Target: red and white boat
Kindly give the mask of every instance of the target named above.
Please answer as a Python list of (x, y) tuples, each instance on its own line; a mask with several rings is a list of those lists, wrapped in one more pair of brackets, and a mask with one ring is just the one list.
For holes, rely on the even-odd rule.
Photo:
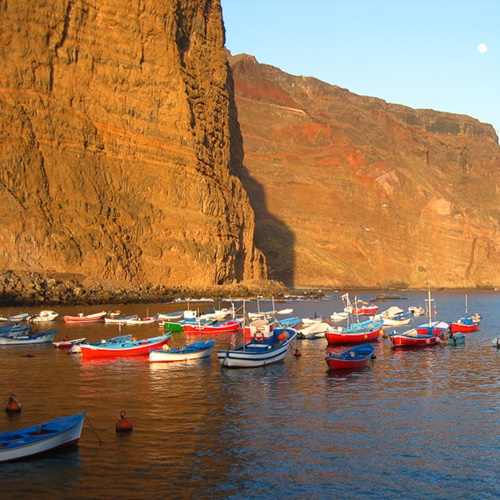
[(444, 332), (436, 335), (431, 333), (419, 333), (416, 328), (401, 333), (393, 332), (395, 333), (388, 335), (394, 347), (424, 347), (434, 345), (441, 343), (441, 337)]
[(376, 305), (369, 305), (366, 303), (360, 301), (354, 305), (352, 309), (352, 314), (355, 315), (361, 316), (362, 315), (371, 316), (376, 314), (378, 310), (378, 306)]
[(330, 327), (325, 333), (325, 337), (329, 345), (359, 343), (364, 343), (377, 341), (381, 333), (383, 325), (383, 319), (375, 319), (373, 320), (368, 320), (364, 322), (351, 324), (346, 327)]
[(84, 343), (86, 340), (86, 338), (80, 338), (72, 340), (68, 339), (63, 339), (62, 341), (54, 342), (53, 343), (54, 348), (65, 349), (71, 349), (74, 345), (78, 345)]
[(184, 333), (220, 333), (238, 331), (241, 329), (241, 321), (225, 321), (227, 322), (217, 323), (205, 324), (193, 322), (194, 323), (184, 323)]
[(104, 311), (88, 315), (84, 315), (83, 313), (80, 313), (76, 316), (64, 316), (63, 319), (66, 323), (72, 323), (95, 322), (104, 322), (104, 318), (107, 314), (107, 312)]
[(163, 345), (168, 344), (171, 338), (170, 333), (156, 337), (139, 340), (132, 339), (115, 342), (105, 342), (100, 345), (90, 344), (80, 344), (80, 351), (83, 358), (94, 358), (117, 357), (134, 356), (149, 355), (150, 350), (160, 349)]
[(453, 333), (457, 332), (466, 333), (470, 333), (479, 330), (481, 320), (481, 316), (476, 312), (474, 315), (461, 318), (454, 322), (450, 323), (450, 332)]

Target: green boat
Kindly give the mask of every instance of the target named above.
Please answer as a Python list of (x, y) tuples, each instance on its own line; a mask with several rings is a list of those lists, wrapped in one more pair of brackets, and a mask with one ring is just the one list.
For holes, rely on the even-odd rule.
[(176, 332), (177, 331), (183, 331), (183, 323), (175, 322), (169, 322), (165, 321), (164, 324), (164, 330), (165, 332), (172, 331)]

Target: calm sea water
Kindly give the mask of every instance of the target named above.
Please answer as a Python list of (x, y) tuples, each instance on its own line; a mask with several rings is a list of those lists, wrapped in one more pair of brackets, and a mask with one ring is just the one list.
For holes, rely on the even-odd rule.
[[(301, 498), (316, 499), (385, 498), (482, 499), (499, 498), (500, 351), (490, 345), (491, 339), (500, 335), (500, 294), (496, 292), (469, 292), (468, 297), (469, 312), (479, 312), (484, 316), (480, 331), (468, 335), (465, 346), (440, 346), (414, 350), (393, 350), (388, 339), (376, 343), (376, 360), (362, 371), (332, 375), (326, 371), (324, 339), (297, 341), (302, 357), (289, 356), (282, 364), (254, 370), (221, 370), (215, 356), (192, 364), (150, 364), (145, 358), (87, 361), (47, 345), (27, 348), (7, 347), (0, 348), (0, 401), (15, 393), (24, 410), (14, 417), (0, 411), (0, 430), (11, 430), (86, 410), (88, 417), (79, 446), (67, 452), (32, 461), (0, 465), (0, 490), (6, 498), (235, 498)], [(55, 339), (87, 337), (89, 341), (118, 335), (118, 326), (100, 324), (66, 325), (60, 320), (53, 325), (61, 331)], [(290, 301), (277, 307), (294, 307), (294, 316), (328, 315), (342, 308), (338, 294), (321, 301)], [(455, 320), (464, 314), (464, 293), (435, 292), (439, 320)], [(123, 313), (151, 314), (182, 309), (185, 305), (121, 306)], [(426, 292), (401, 294), (408, 299), (380, 302), (379, 307), (425, 305)], [(123, 410), (135, 427), (130, 435), (116, 434), (115, 425)], [(139, 338), (159, 334), (158, 326), (121, 327)], [(217, 348), (226, 348), (234, 339), (232, 333), (216, 335)], [(175, 333), (173, 346), (199, 339)], [(76, 314), (81, 308), (56, 308), (62, 314)], [(261, 302), (261, 310), (271, 309), (270, 302)], [(97, 312), (101, 307), (86, 308), (85, 313)], [(21, 312), (3, 309), (0, 314)]]

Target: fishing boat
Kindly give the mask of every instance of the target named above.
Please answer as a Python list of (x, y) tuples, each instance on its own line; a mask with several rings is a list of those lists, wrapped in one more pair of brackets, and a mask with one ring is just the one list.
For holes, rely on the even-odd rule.
[(434, 335), (441, 336), (446, 333), (449, 329), (449, 323), (442, 321), (436, 320), (435, 317), (437, 315), (437, 311), (435, 305), (435, 299), (432, 298), (431, 294), (430, 287), (428, 287), (428, 298), (424, 301), (428, 303), (426, 307), (428, 319), (427, 323), (422, 324), (415, 327), (415, 330), (420, 334), (427, 335)]
[(309, 325), (304, 328), (297, 330), (297, 338), (302, 339), (310, 339), (325, 338), (326, 332), (330, 330), (330, 325), (325, 322), (318, 322)]
[(80, 313), (76, 316), (64, 316), (63, 319), (66, 323), (74, 323), (97, 322), (103, 322), (107, 312), (101, 310), (101, 312), (85, 315), (82, 313)]
[(355, 346), (339, 354), (331, 352), (325, 357), (329, 370), (350, 369), (357, 369), (362, 368), (368, 365), (369, 361), (375, 357), (374, 355), (375, 349), (373, 345), (369, 344), (360, 344), (362, 345)]
[(241, 329), (241, 322), (236, 320), (229, 321), (210, 323), (205, 324), (198, 322), (185, 322), (183, 327), (184, 333), (216, 333), (238, 331)]
[(454, 322), (451, 322), (449, 326), (450, 332), (455, 333), (453, 332), (470, 333), (479, 330), (480, 325), (482, 317), (478, 313), (474, 313), (476, 314), (461, 318)]
[(179, 332), (184, 330), (184, 322), (178, 322), (166, 321), (166, 319), (163, 323), (163, 328), (165, 332)]
[(374, 315), (376, 314), (378, 310), (378, 306), (376, 305), (369, 305), (368, 303), (361, 301), (356, 301), (352, 309), (351, 314), (361, 316), (365, 316), (363, 315), (369, 316)]
[(184, 318), (184, 314), (181, 310), (181, 312), (163, 313), (157, 313), (157, 317), (158, 321), (171, 322), (179, 322), (183, 320)]
[(18, 313), (20, 314), (5, 316), (0, 316), (0, 322), (18, 322), (27, 320), (29, 317), (29, 313)]
[(349, 319), (348, 318), (349, 314), (347, 311), (344, 311), (340, 312), (333, 312), (330, 316), (331, 319), (336, 322), (337, 322)]
[(399, 333), (395, 331), (389, 334), (389, 338), (394, 347), (424, 347), (434, 345), (441, 343), (443, 333), (438, 334), (432, 333), (421, 333), (415, 328)]
[(292, 328), (277, 327), (273, 329), (273, 335), (269, 340), (258, 341), (254, 339), (240, 347), (235, 349), (221, 350), (217, 351), (217, 356), (222, 368), (256, 368), (278, 363), (284, 360), (293, 340), (296, 339), (297, 331)]
[(36, 333), (13, 331), (7, 334), (0, 335), (0, 345), (27, 345), (40, 344), (52, 342), (55, 336), (58, 332), (58, 330), (47, 330)]
[(80, 350), (83, 358), (123, 357), (128, 356), (135, 356), (148, 355), (150, 351), (160, 348), (171, 340), (171, 334), (165, 334), (160, 336), (138, 340), (131, 339), (120, 342), (106, 342), (100, 345), (80, 344)]
[(156, 323), (158, 317), (154, 316), (150, 316), (142, 318), (137, 316), (134, 318), (128, 319), (126, 322), (127, 325), (138, 325), (151, 324)]
[(11, 323), (0, 327), (0, 336), (7, 336), (12, 332), (23, 333), (27, 333), (32, 329), (31, 325), (22, 325), (19, 323)]
[(68, 339), (64, 339), (61, 341), (53, 342), (53, 346), (54, 348), (65, 349), (70, 349), (75, 345), (81, 344), (85, 342), (87, 338), (77, 338), (79, 339), (74, 339), (72, 340)]
[(448, 337), (448, 345), (452, 345), (452, 346), (465, 344), (466, 336), (464, 333), (460, 332), (455, 332), (457, 333), (450, 333)]
[(38, 313), (30, 317), (29, 320), (33, 322), (47, 322), (55, 320), (59, 315), (59, 313), (55, 311), (49, 310), (43, 310)]
[(104, 320), (105, 324), (114, 324), (125, 325), (130, 320), (137, 319), (139, 315), (135, 314), (134, 315), (122, 316), (110, 316), (104, 317)]
[(344, 327), (330, 327), (325, 333), (325, 337), (329, 345), (359, 343), (363, 343), (377, 341), (382, 331), (383, 323), (383, 319), (372, 319), (357, 323), (352, 323)]
[(53, 451), (60, 448), (75, 445), (79, 442), (86, 412), (83, 413), (51, 420), (47, 422), (15, 431), (7, 431), (0, 434), (0, 462), (4, 462), (16, 460), (25, 459), (45, 453)]
[[(104, 344), (120, 344), (132, 340), (132, 334), (125, 334), (127, 335), (122, 335), (107, 339), (102, 339), (96, 342), (85, 342), (86, 345), (102, 346)], [(84, 343), (76, 343), (71, 346), (70, 351), (71, 354), (81, 354), (81, 345)]]
[(400, 326), (404, 326), (408, 324), (412, 321), (414, 317), (411, 312), (404, 312), (404, 310), (396, 306), (390, 306), (387, 310), (382, 312), (380, 316), (383, 320), (384, 326), (391, 326), (395, 327)]
[(149, 362), (167, 362), (186, 361), (199, 359), (209, 357), (215, 344), (214, 339), (192, 343), (182, 347), (169, 347), (167, 343), (160, 349), (151, 350), (149, 353)]

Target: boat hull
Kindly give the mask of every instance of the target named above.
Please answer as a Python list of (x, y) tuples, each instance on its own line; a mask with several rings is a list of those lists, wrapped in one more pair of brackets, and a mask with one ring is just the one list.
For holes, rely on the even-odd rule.
[(441, 337), (438, 335), (431, 335), (423, 334), (413, 335), (405, 333), (399, 334), (394, 334), (389, 337), (394, 347), (423, 347), (440, 344), (441, 342)]
[(97, 313), (85, 316), (86, 315), (76, 316), (64, 316), (63, 318), (64, 322), (69, 323), (77, 323), (100, 322), (104, 322), (104, 318), (107, 314), (107, 312), (101, 312)]
[(468, 324), (456, 322), (450, 324), (450, 331), (451, 333), (455, 333), (459, 332), (462, 333), (470, 333), (476, 331), (478, 331), (480, 326), (480, 322), (479, 322), (472, 324)]
[(17, 431), (11, 432), (5, 432), (0, 435), (0, 462), (4, 462), (29, 458), (61, 448), (77, 444), (80, 439), (85, 416), (85, 411), (81, 414), (57, 419), (38, 425)]

